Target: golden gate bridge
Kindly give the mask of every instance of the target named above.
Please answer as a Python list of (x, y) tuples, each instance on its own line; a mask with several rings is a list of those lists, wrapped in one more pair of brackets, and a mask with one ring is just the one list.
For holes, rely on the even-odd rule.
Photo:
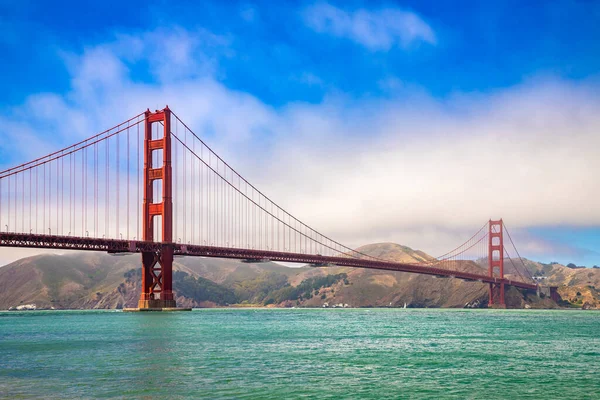
[[(251, 184), (220, 157), (172, 111), (168, 107), (154, 112), (147, 111), (82, 141), (34, 160), (0, 172), (0, 246), (10, 247), (97, 251), (113, 253), (141, 253), (142, 289), (138, 307), (142, 310), (176, 309), (171, 276), (174, 256), (196, 256), (240, 259), (251, 262), (273, 261), (308, 264), (318, 267), (341, 266), (399, 271), (482, 282), (489, 286), (489, 306), (506, 307), (505, 290), (507, 286), (539, 291), (540, 287), (528, 271), (502, 220), (489, 220), (471, 238), (446, 254), (418, 263), (398, 263), (372, 256), (343, 245), (306, 224), (281, 207)], [(557, 301), (556, 288), (552, 287), (549, 294)]]

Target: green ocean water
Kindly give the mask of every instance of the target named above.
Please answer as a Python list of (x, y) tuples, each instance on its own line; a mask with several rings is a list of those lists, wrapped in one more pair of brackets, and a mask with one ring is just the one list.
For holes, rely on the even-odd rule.
[(558, 399), (600, 399), (600, 313), (577, 311), (365, 309), (328, 310), (312, 309), (209, 309), (178, 313), (130, 313), (99, 311), (0, 312), (0, 397), (5, 398), (237, 398), (248, 399), (326, 398), (330, 399), (355, 398)]

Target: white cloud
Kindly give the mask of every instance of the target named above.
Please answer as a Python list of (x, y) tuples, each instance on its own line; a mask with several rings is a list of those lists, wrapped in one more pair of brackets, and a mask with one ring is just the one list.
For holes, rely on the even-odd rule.
[(252, 5), (248, 4), (247, 4), (240, 8), (240, 15), (243, 20), (249, 23), (255, 22), (258, 18), (259, 17), (259, 13), (256, 7)]
[(330, 34), (334, 36), (352, 40), (364, 46), (373, 51), (386, 51), (395, 46), (406, 48), (414, 44), (423, 42), (436, 45), (436, 37), (432, 28), (420, 17), (412, 12), (395, 8), (387, 8), (375, 10), (360, 9), (351, 11), (346, 11), (326, 3), (317, 3), (305, 9), (303, 15), (305, 24), (317, 32)]
[[(559, 225), (600, 226), (600, 183), (597, 178), (600, 162), (596, 149), (600, 148), (600, 99), (597, 82), (572, 83), (555, 79), (536, 80), (490, 94), (460, 94), (441, 100), (407, 88), (395, 98), (382, 100), (349, 98), (342, 95), (330, 96), (320, 104), (293, 103), (277, 109), (246, 93), (230, 90), (209, 74), (145, 84), (132, 80), (123, 41), (91, 48), (71, 61), (72, 89), (67, 95), (47, 94), (31, 96), (25, 104), (0, 117), (3, 128), (12, 139), (0, 145), (21, 152), (22, 161), (56, 150), (58, 142), (68, 144), (145, 110), (169, 105), (225, 159), (272, 199), (311, 226), (352, 247), (376, 241), (393, 241), (439, 255), (467, 238), (490, 218), (503, 218), (516, 231), (532, 226)], [(137, 57), (146, 59), (156, 70), (171, 68), (161, 60), (155, 60), (143, 50)], [(541, 251), (531, 237), (522, 247), (533, 252), (548, 251), (547, 242)], [(48, 126), (52, 136), (36, 135), (42, 126)]]

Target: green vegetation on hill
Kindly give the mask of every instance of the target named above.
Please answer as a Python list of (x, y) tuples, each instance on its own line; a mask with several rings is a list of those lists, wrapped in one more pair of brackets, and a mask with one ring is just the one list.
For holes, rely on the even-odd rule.
[(182, 271), (174, 271), (173, 275), (174, 283), (174, 289), (178, 296), (184, 296), (199, 303), (205, 301), (215, 302), (218, 305), (225, 305), (232, 304), (237, 302), (237, 297), (233, 291), (209, 280), (201, 277), (196, 278)]
[[(234, 292), (230, 289), (202, 277), (195, 277), (185, 272), (176, 270), (173, 273), (173, 288), (175, 293), (197, 303), (206, 302), (204, 301), (212, 302), (218, 305), (227, 305), (237, 303), (237, 298)], [(135, 282), (139, 285), (141, 281), (141, 269), (138, 268), (127, 271), (123, 275), (127, 282)], [(121, 283), (118, 289), (121, 293), (125, 288), (125, 283)]]
[(347, 273), (341, 273), (339, 274), (314, 277), (303, 280), (299, 285), (295, 287), (288, 285), (270, 294), (264, 301), (265, 305), (276, 303), (280, 303), (289, 300), (298, 300), (311, 299), (315, 293), (315, 296), (322, 287), (329, 287), (344, 279), (344, 284), (348, 284)]
[[(266, 271), (261, 273), (253, 279), (239, 281), (225, 285), (218, 284), (202, 277), (195, 277), (183, 271), (173, 271), (174, 290), (178, 296), (182, 296), (197, 303), (208, 301), (220, 305), (226, 305), (238, 303), (265, 304), (263, 305), (277, 304), (290, 300), (299, 300), (310, 299), (322, 288), (331, 286), (342, 280), (348, 285), (347, 274), (343, 273), (332, 275), (317, 276), (305, 279), (297, 286), (291, 286), (286, 275), (275, 272)], [(141, 269), (132, 269), (122, 274), (127, 281), (141, 281)], [(121, 284), (118, 289), (123, 290), (125, 284)]]
[(236, 296), (239, 302), (246, 301), (255, 304), (263, 303), (264, 299), (271, 293), (289, 285), (287, 276), (276, 272), (263, 272), (257, 277), (247, 280), (233, 282), (230, 287), (234, 290)]

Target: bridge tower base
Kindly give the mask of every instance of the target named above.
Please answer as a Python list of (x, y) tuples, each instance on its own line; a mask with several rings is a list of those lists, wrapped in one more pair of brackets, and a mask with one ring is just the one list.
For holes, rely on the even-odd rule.
[(551, 299), (557, 303), (561, 300), (561, 298), (558, 292), (558, 287), (556, 286), (551, 286), (550, 288), (549, 286), (550, 295)]
[(505, 299), (504, 294), (504, 283), (497, 284), (491, 283), (489, 285), (489, 296), (488, 307), (496, 309), (506, 309)]
[[(493, 308), (506, 308), (505, 297), (504, 270), (504, 257), (503, 234), (503, 224), (502, 219), (495, 221), (489, 219), (489, 232), (488, 236), (489, 240), (488, 251), (489, 272), (489, 277), (494, 278), (500, 278), (501, 282), (499, 283), (489, 283), (489, 296), (488, 307)], [(499, 276), (494, 275), (497, 270)]]
[(172, 247), (165, 246), (159, 251), (155, 252), (142, 252), (142, 290), (138, 306), (141, 309), (151, 309), (176, 308), (176, 303), (173, 297), (172, 288), (172, 274), (173, 252)]

